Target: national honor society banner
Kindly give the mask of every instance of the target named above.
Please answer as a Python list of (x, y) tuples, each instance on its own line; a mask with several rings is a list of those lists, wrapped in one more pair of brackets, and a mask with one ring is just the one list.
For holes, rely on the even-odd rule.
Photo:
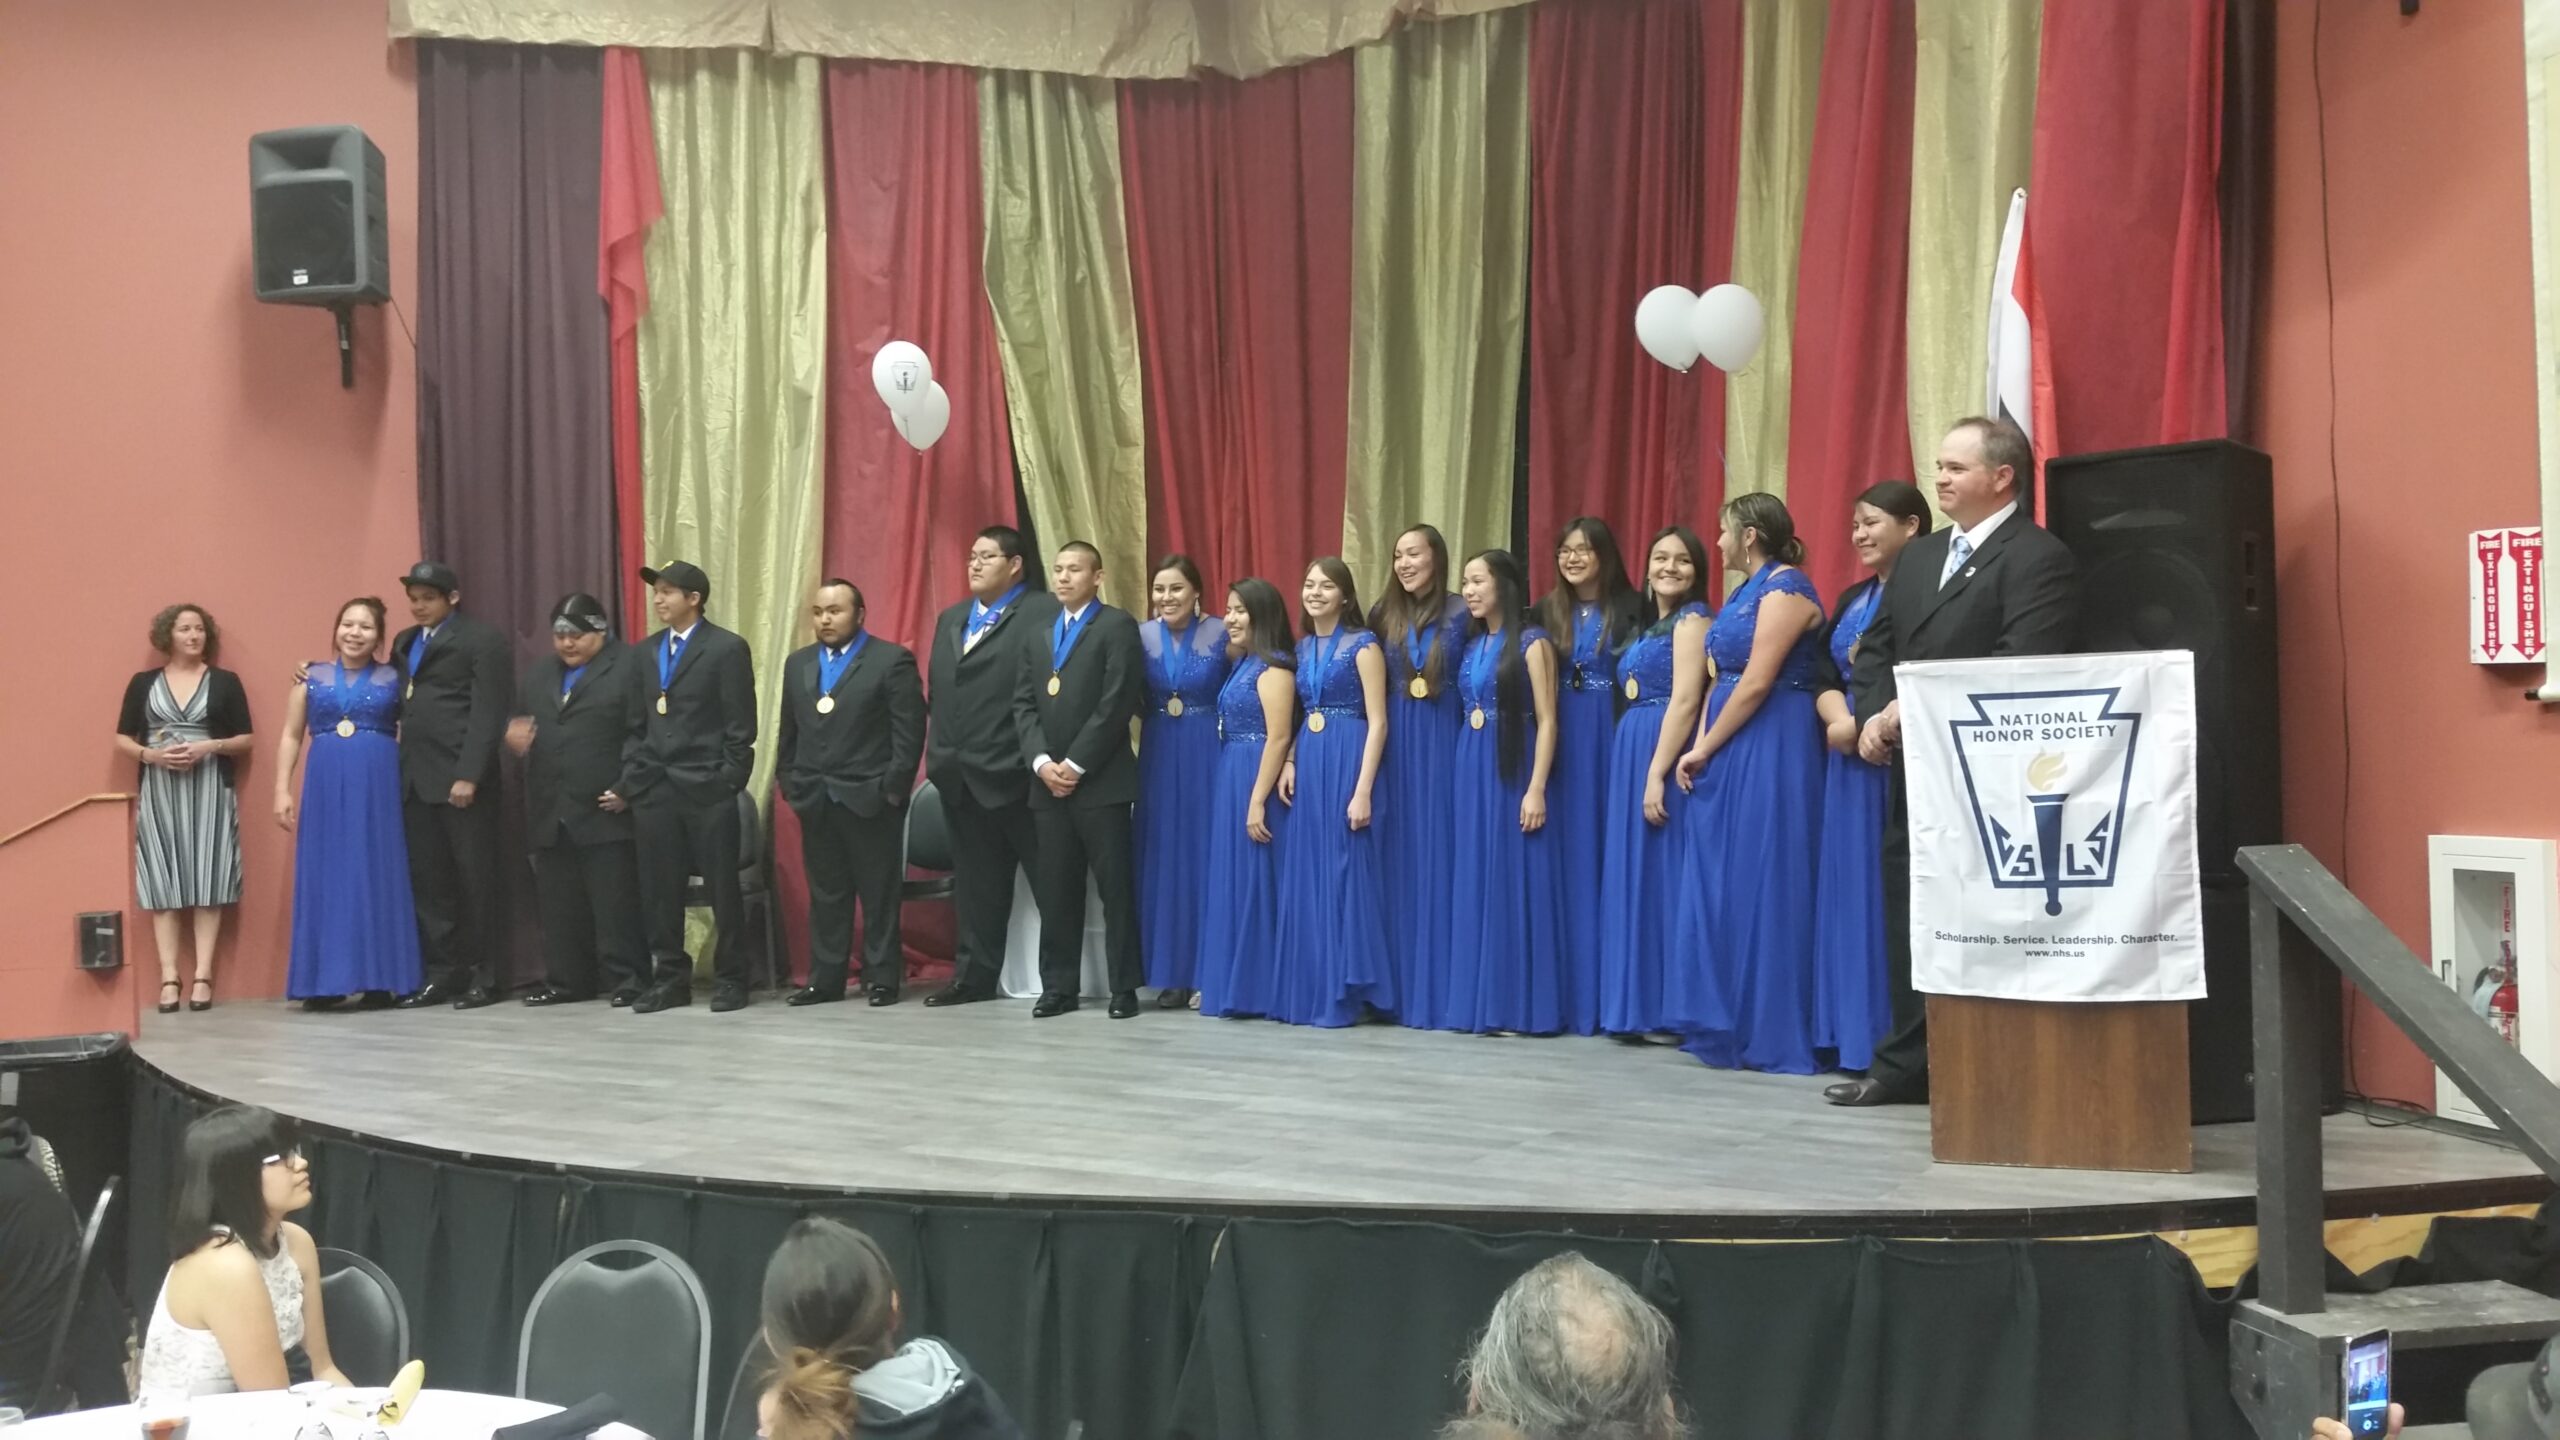
[(1896, 667), (1909, 806), (1913, 984), (1921, 992), (2042, 1001), (2194, 1000), (2205, 997), (2194, 792), (2196, 729), (2192, 654), (2174, 651), (1911, 663)]

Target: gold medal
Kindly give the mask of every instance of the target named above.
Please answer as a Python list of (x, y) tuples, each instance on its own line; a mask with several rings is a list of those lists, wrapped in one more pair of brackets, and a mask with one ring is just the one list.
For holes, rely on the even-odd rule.
[(1326, 718), (1324, 713), (1320, 711), (1310, 712), (1307, 718), (1307, 727), (1311, 733), (1321, 733), (1325, 728)]
[(818, 714), (828, 714), (834, 711), (835, 705), (832, 695), (822, 695), (816, 701), (815, 708)]
[(1051, 696), (1056, 696), (1061, 693), (1062, 678), (1054, 672), (1047, 683), (1047, 693)]
[(1483, 729), (1485, 722), (1485, 712), (1480, 706), (1470, 710), (1469, 723), (1472, 729)]
[(1182, 700), (1178, 695), (1168, 699), (1165, 708), (1165, 712), (1168, 717), (1178, 718), (1184, 714), (1185, 708)]
[(667, 695), (662, 691), (656, 702), (656, 713), (663, 716), (668, 713)]
[(352, 718), (342, 718), (335, 727), (336, 733), (343, 738), (352, 738), (357, 732), (357, 727)]
[(1631, 675), (1626, 681), (1624, 688), (1626, 697), (1631, 701), (1639, 698), (1640, 686), (1638, 678)]
[(1427, 699), (1431, 697), (1428, 678), (1418, 673), (1409, 681), (1408, 692), (1414, 699)]

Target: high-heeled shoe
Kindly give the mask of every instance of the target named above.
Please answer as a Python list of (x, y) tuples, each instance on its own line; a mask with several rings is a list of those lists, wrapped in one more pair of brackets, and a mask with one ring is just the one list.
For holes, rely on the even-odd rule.
[(173, 980), (161, 982), (160, 989), (163, 995), (169, 997), (157, 1002), (157, 1012), (163, 1014), (172, 1014), (178, 1012), (180, 1005), (177, 998), (169, 993), (180, 990), (180, 982)]
[(212, 1008), (212, 982), (208, 979), (199, 978), (193, 984), (203, 989), (206, 997), (200, 1000), (190, 997), (187, 1008), (192, 1012), (202, 1012)]

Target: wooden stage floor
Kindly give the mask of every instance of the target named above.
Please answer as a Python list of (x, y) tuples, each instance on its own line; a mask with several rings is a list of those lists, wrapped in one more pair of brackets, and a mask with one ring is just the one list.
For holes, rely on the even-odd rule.
[[(1713, 1072), (1673, 1050), (1582, 1039), (1483, 1038), (1368, 1026), (1332, 1032), (1153, 1011), (1114, 1023), (1097, 1006), (1036, 1023), (1012, 1000), (930, 1012), (914, 999), (877, 1011), (856, 1003), (794, 1010), (761, 996), (747, 1011), (715, 1017), (704, 1007), (641, 1017), (596, 1002), (546, 1009), (308, 1014), (281, 1002), (227, 1002), (204, 1014), (146, 1015), (139, 1056), (187, 1087), (399, 1145), (541, 1164), (706, 1181), (945, 1199), (1264, 1213), (1366, 1213), (1701, 1236), (1892, 1234), (2068, 1234), (2250, 1223), (2253, 1126), (2200, 1127), (2193, 1175), (2151, 1176), (1936, 1165), (1930, 1158), (1926, 1109), (1840, 1110), (1819, 1100), (1826, 1079)], [(2551, 1192), (2526, 1159), (2505, 1146), (2342, 1114), (2325, 1123), (2332, 1214), (2396, 1213), (2537, 1200)]]

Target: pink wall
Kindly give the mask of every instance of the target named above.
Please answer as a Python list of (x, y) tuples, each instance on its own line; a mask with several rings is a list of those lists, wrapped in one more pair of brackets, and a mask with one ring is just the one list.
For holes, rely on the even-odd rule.
[[(0, 336), (0, 467), (8, 516), (8, 616), (0, 621), (0, 676), (7, 676), (6, 743), (0, 746), (0, 835), (84, 793), (133, 789), (134, 775), (109, 744), (125, 677), (152, 660), (144, 629), (158, 606), (183, 598), (209, 606), (223, 628), (223, 663), (245, 678), (259, 735), (242, 787), (247, 892), (219, 972), (227, 996), (280, 994), (289, 924), (290, 840), (271, 820), (272, 744), (294, 661), (326, 654), (334, 608), (351, 594), (389, 594), (417, 545), (413, 351), (389, 310), (360, 313), (357, 388), (343, 392), (327, 313), (254, 303), (250, 294), (246, 138), (255, 131), (319, 122), (359, 124), (387, 157), (393, 292), (414, 310), (416, 105), (408, 52), (388, 46), (383, 5), (342, 0), (228, 0), (210, 5), (84, 0), (12, 7), (0, 61)], [(0, 1037), (127, 1026), (156, 979), (146, 916), (129, 914), (124, 976), (104, 984), (71, 972), (73, 912), (130, 903), (130, 843), (122, 807), (101, 806), (0, 850)]]
[[(2560, 831), (2560, 714), (2520, 698), (2538, 672), (2481, 669), (2467, 663), (2465, 532), (2535, 521), (2539, 503), (2520, 0), (2454, 0), (2403, 21), (2392, 4), (2322, 3), (2321, 84), (2326, 96), (2329, 233), (2336, 294), (2334, 444), (2317, 128), (2311, 67), (2311, 4), (2280, 5), (2274, 261), (2265, 325), (2263, 435), (2276, 464), (2287, 832), (2312, 848), (2414, 950), (2428, 948), (2426, 837), (2435, 832), (2549, 836)], [(2432, 1103), (2431, 1067), (2379, 1013), (2365, 1006), (2354, 1023), (2355, 1081), (2369, 1093)], [(2332, 542), (2333, 462), (2341, 544)]]

